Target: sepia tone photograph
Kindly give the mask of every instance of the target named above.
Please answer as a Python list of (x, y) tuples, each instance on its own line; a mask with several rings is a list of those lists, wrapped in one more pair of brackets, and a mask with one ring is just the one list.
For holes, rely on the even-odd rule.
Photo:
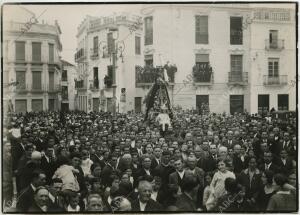
[(249, 2), (196, 1), (188, 3), (182, 2), (69, 2), (8, 2), (1, 4), (1, 81), (2, 195), (2, 213), (20, 213), (24, 214), (41, 213), (141, 213), (260, 213), (298, 212), (298, 101), (297, 97), (298, 83), (298, 1), (275, 2)]

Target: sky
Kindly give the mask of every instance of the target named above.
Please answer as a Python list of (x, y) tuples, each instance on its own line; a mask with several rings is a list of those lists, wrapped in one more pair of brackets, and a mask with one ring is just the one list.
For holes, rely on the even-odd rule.
[(48, 24), (54, 24), (55, 20), (57, 20), (60, 26), (62, 33), (60, 38), (62, 43), (63, 49), (61, 53), (62, 59), (74, 64), (74, 55), (76, 51), (77, 43), (76, 36), (77, 32), (77, 28), (87, 15), (100, 17), (101, 16), (108, 16), (114, 13), (120, 13), (126, 11), (137, 15), (140, 13), (141, 5), (136, 4), (126, 5), (101, 4), (85, 5), (46, 5), (23, 5), (21, 6), (33, 12), (38, 18), (40, 24), (43, 21)]

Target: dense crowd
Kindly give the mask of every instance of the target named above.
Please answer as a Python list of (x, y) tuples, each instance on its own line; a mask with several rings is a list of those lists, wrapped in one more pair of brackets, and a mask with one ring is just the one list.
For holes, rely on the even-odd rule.
[(293, 116), (281, 119), (245, 113), (232, 115), (214, 114), (199, 115), (191, 111), (175, 110), (171, 125), (167, 131), (161, 131), (159, 125), (154, 122), (144, 122), (142, 114), (131, 113), (114, 115), (103, 112), (92, 113), (76, 112), (32, 112), (24, 114), (9, 114), (4, 121), (3, 142), (3, 203), (5, 211), (33, 212), (118, 211), (216, 211), (220, 212), (239, 211), (263, 212), (268, 211), (287, 211), (296, 210), (297, 206), (296, 198), (297, 194), (296, 170), (297, 166), (296, 118)]

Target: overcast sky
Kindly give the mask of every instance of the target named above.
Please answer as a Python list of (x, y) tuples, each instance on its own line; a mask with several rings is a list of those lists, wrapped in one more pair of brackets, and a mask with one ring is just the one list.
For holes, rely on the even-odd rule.
[(97, 16), (106, 16), (125, 11), (128, 12), (133, 13), (138, 15), (140, 13), (141, 5), (136, 4), (124, 5), (119, 4), (119, 5), (114, 4), (106, 5), (97, 4), (75, 5), (48, 5), (23, 5), (22, 6), (36, 14), (36, 17), (39, 17), (39, 23), (42, 23), (42, 19), (49, 24), (54, 24), (55, 20), (57, 20), (60, 26), (62, 32), (61, 37), (61, 41), (63, 46), (63, 50), (61, 54), (62, 58), (70, 63), (74, 63), (74, 56), (76, 49), (77, 45), (76, 36), (77, 32), (77, 28), (84, 19), (86, 15)]
[[(141, 4), (87, 4), (73, 5), (69, 4), (63, 5), (50, 5), (45, 4), (41, 5), (21, 5), (36, 14), (36, 17), (39, 17), (39, 23), (42, 23), (43, 20), (49, 24), (54, 24), (55, 20), (57, 20), (61, 28), (62, 33), (61, 36), (61, 41), (63, 46), (63, 50), (61, 54), (62, 58), (70, 62), (70, 63), (74, 63), (74, 56), (76, 49), (77, 43), (76, 38), (77, 28), (84, 19), (85, 15), (98, 16), (106, 16), (125, 11), (138, 15), (140, 14), (141, 8), (144, 6)], [(259, 4), (260, 7), (264, 6), (275, 7), (288, 7), (288, 5), (277, 4), (271, 4), (265, 5)], [(294, 7), (293, 4), (289, 6)], [(254, 6), (254, 4), (251, 5)]]

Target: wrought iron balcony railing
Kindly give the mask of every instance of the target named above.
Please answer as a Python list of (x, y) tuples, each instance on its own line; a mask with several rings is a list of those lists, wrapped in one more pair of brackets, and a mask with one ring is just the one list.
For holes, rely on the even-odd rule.
[(271, 40), (267, 39), (265, 41), (265, 49), (268, 50), (273, 50), (280, 51), (284, 49), (284, 40), (280, 39), (269, 41)]
[(248, 73), (246, 72), (239, 73), (233, 72), (229, 72), (228, 75), (228, 84), (237, 84), (244, 85), (248, 84)]
[(287, 75), (283, 75), (275, 76), (264, 75), (264, 85), (286, 85), (287, 83)]

